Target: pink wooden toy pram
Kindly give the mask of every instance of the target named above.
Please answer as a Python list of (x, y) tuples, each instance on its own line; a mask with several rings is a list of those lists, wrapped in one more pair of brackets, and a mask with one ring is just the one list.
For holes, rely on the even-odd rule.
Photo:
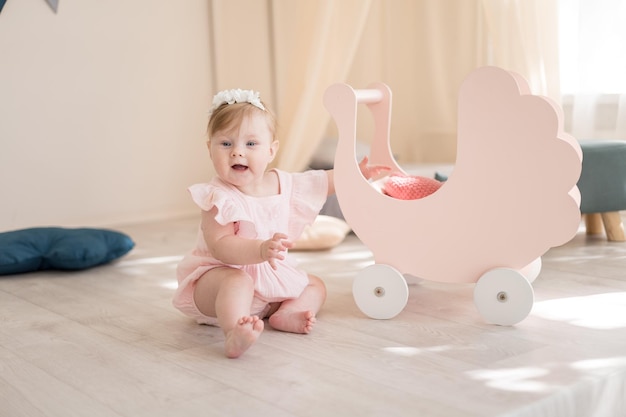
[(561, 109), (545, 97), (532, 95), (526, 81), (518, 75), (496, 67), (483, 67), (472, 72), (459, 91), (457, 159), (451, 175), (438, 191), (418, 200), (398, 200), (381, 193), (361, 175), (355, 155), (357, 103), (365, 103), (372, 113), (375, 125), (369, 163), (389, 165), (395, 171), (404, 172), (392, 155), (389, 143), (391, 108), (391, 91), (385, 84), (377, 83), (364, 90), (356, 90), (345, 84), (333, 84), (325, 92), (324, 103), (337, 124), (339, 139), (335, 160), (335, 184), (339, 204), (348, 224), (374, 255), (375, 263), (359, 272), (353, 283), (353, 295), (360, 310), (371, 318), (388, 319), (400, 314), (408, 300), (408, 287), (403, 274), (437, 282), (476, 283), (473, 301), (486, 322), (503, 325), (512, 325), (526, 318), (533, 306), (534, 296), (531, 284), (541, 271), (541, 256), (550, 248), (568, 242), (576, 233), (580, 223), (580, 195), (576, 185), (581, 169), (582, 152), (575, 139), (563, 132)]

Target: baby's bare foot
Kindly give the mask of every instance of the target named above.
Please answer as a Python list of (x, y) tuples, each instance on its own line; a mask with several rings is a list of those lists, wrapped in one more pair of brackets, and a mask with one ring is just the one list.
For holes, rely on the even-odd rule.
[(226, 334), (225, 347), (225, 353), (228, 358), (236, 358), (242, 355), (258, 338), (264, 328), (264, 322), (256, 316), (243, 316), (237, 323), (235, 327)]
[(316, 321), (315, 315), (310, 311), (290, 311), (286, 310), (284, 311), (278, 310), (269, 317), (269, 322), (272, 327), (278, 330), (295, 333), (307, 334), (310, 333)]

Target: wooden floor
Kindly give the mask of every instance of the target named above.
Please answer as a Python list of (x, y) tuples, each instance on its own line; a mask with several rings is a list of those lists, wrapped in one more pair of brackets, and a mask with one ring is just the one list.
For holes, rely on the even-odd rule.
[(303, 266), (324, 278), (330, 293), (313, 334), (303, 336), (266, 330), (258, 343), (239, 360), (227, 360), (222, 353), (223, 335), (218, 328), (196, 325), (170, 306), (176, 263), (195, 240), (196, 218), (117, 227), (135, 239), (137, 248), (117, 263), (77, 273), (50, 272), (0, 278), (0, 417), (145, 416), (432, 416), (626, 416), (626, 243), (609, 243), (602, 237), (587, 238), (581, 231), (573, 241), (544, 255), (542, 273), (534, 284), (535, 304), (530, 316), (513, 328), (485, 324), (472, 302), (473, 284), (411, 283), (408, 307), (393, 320), (379, 321), (367, 318), (357, 309), (350, 288), (355, 272), (372, 263), (372, 255), (353, 235), (333, 251), (297, 253)]

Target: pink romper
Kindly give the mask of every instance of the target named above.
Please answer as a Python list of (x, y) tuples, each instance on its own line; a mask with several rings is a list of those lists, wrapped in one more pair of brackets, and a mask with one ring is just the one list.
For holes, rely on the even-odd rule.
[[(245, 238), (266, 240), (278, 232), (287, 234), (290, 241), (295, 241), (301, 234), (305, 226), (313, 222), (327, 198), (328, 188), (327, 173), (321, 170), (309, 171), (298, 173), (288, 173), (278, 170), (273, 170), (278, 174), (281, 194), (265, 197), (254, 197), (243, 194), (239, 190), (216, 177), (210, 183), (196, 184), (189, 188), (193, 201), (203, 210), (208, 212), (214, 205), (219, 210), (215, 218), (219, 224), (236, 223), (235, 228), (237, 235)], [(251, 308), (251, 315), (264, 316), (269, 309), (269, 303), (298, 297), (309, 282), (307, 273), (299, 269), (295, 260), (287, 254), (284, 261), (277, 261), (276, 271), (266, 262), (249, 265), (227, 265), (243, 270), (253, 278), (255, 285), (255, 295)], [(178, 286), (173, 299), (173, 305), (182, 312), (202, 324), (217, 325), (217, 319), (203, 314), (199, 311), (193, 300), (193, 293), (196, 281), (210, 269), (226, 265), (211, 256), (203, 237), (202, 230), (198, 230), (196, 248), (186, 255), (177, 267)]]

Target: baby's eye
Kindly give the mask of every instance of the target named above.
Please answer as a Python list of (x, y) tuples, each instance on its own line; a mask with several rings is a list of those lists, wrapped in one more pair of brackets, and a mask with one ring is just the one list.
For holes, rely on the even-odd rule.
[(246, 145), (246, 146), (250, 147), (254, 147), (257, 143), (254, 141), (248, 141)]
[(220, 144), (222, 147), (231, 147), (232, 145), (232, 143), (228, 141), (224, 141), (220, 142)]

